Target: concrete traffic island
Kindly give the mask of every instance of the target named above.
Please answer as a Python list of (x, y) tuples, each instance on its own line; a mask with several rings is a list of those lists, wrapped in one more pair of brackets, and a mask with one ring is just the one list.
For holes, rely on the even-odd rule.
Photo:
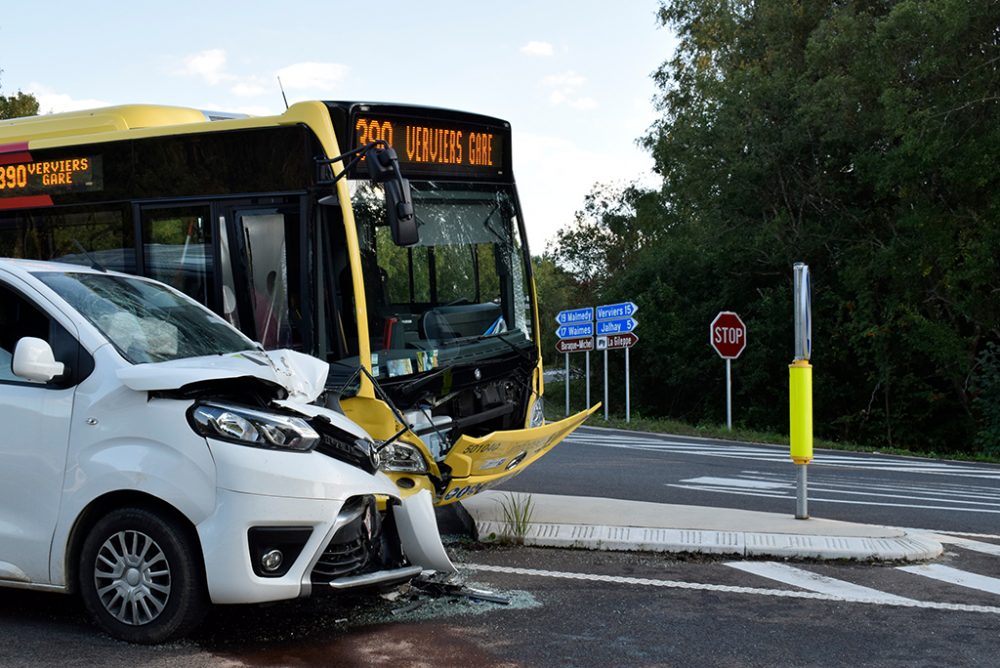
[(589, 497), (487, 491), (461, 502), (475, 523), (480, 541), (489, 541), (511, 537), (511, 528), (504, 518), (504, 505), (511, 506), (511, 497), (531, 498), (531, 516), (522, 537), (524, 545), (602, 550), (716, 554), (752, 557), (842, 559), (865, 561), (921, 561), (938, 557), (943, 551), (942, 545), (927, 535), (908, 532), (899, 528), (818, 519), (798, 520), (789, 515), (742, 510), (656, 503)]

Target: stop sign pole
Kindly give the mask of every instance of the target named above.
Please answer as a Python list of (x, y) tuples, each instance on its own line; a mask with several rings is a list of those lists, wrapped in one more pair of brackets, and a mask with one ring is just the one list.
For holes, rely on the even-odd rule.
[(731, 370), (731, 360), (738, 358), (746, 347), (747, 333), (746, 326), (735, 312), (727, 311), (721, 311), (710, 324), (709, 343), (722, 358), (726, 360), (726, 402), (727, 430), (732, 431)]

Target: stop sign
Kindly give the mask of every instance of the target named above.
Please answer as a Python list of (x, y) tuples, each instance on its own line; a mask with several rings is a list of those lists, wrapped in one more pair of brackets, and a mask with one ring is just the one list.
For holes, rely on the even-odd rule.
[(746, 346), (747, 333), (745, 324), (735, 312), (723, 311), (718, 314), (710, 325), (710, 344), (723, 359), (735, 359), (741, 354)]

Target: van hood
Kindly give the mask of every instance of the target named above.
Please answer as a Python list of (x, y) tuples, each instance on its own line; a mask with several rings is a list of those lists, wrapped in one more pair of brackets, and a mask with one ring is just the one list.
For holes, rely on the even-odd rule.
[(271, 351), (246, 351), (238, 353), (181, 359), (164, 362), (131, 365), (118, 370), (117, 377), (126, 386), (135, 391), (163, 391), (178, 390), (187, 386), (207, 382), (246, 378), (264, 381), (265, 385), (274, 387), (278, 395), (283, 388), (288, 398), (305, 403), (315, 401), (323, 391), (329, 370), (329, 364), (314, 357), (286, 349)]

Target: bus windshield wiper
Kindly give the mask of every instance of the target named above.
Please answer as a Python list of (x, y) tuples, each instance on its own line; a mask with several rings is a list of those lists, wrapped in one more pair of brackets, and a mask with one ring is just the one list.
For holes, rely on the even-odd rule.
[(532, 362), (530, 355), (521, 347), (506, 337), (510, 336), (511, 332), (498, 332), (498, 333), (474, 335), (470, 336), (447, 339), (440, 341), (440, 345), (451, 345), (478, 342), (489, 339), (498, 339), (507, 345), (526, 361)]
[(439, 377), (446, 372), (451, 370), (454, 365), (441, 366), (414, 379), (404, 382), (396, 387), (402, 392), (407, 393), (413, 389), (421, 386), (430, 381)]

